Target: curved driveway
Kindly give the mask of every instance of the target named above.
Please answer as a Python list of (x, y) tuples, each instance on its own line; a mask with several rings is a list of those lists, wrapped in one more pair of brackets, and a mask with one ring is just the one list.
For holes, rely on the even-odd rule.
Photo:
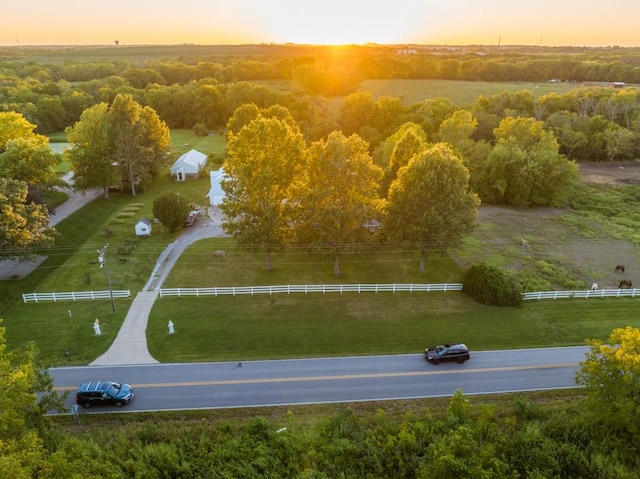
[(194, 226), (187, 229), (172, 243), (167, 246), (158, 259), (151, 275), (142, 291), (138, 293), (132, 302), (128, 312), (115, 340), (107, 351), (91, 363), (92, 366), (141, 364), (159, 363), (156, 359), (152, 357), (148, 350), (146, 338), (146, 329), (149, 315), (164, 281), (180, 256), (188, 246), (202, 239), (213, 237), (225, 236), (221, 226), (221, 218), (218, 208), (212, 207), (209, 210), (209, 217), (203, 216)]

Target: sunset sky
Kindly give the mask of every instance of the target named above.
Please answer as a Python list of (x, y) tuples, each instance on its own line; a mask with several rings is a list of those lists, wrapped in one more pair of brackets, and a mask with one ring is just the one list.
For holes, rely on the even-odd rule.
[(85, 0), (0, 0), (0, 45), (106, 45), (118, 40), (121, 45), (146, 44), (230, 44), (253, 43), (363, 44), (368, 42), (386, 44), (483, 44), (563, 46), (640, 46), (640, 0), (618, 0), (614, 2), (590, 0), (399, 0), (392, 1), (356, 0), (115, 0), (100, 2)]

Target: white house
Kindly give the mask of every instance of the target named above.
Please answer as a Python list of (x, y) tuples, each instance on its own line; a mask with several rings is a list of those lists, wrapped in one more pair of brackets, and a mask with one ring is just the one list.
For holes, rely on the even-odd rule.
[(216, 206), (220, 204), (224, 198), (225, 194), (221, 186), (221, 182), (225, 174), (224, 170), (221, 168), (218, 170), (210, 172), (210, 190), (205, 196), (209, 197), (210, 205), (212, 206)]
[(135, 225), (135, 231), (137, 236), (150, 236), (152, 228), (150, 220), (142, 216)]
[(183, 181), (190, 177), (194, 178), (199, 176), (199, 172), (205, 167), (207, 160), (207, 155), (192, 149), (179, 157), (174, 163), (171, 168), (171, 176), (176, 178), (177, 181)]

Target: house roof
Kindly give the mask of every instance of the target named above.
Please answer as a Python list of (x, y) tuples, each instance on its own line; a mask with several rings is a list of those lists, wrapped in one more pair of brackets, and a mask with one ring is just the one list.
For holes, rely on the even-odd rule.
[(152, 225), (151, 224), (150, 220), (144, 217), (141, 217), (136, 224), (143, 223), (147, 225), (148, 226)]
[(183, 167), (187, 165), (192, 167), (193, 169), (197, 170), (205, 164), (208, 156), (196, 150), (192, 149), (179, 157), (174, 163), (171, 169), (173, 171), (177, 167)]

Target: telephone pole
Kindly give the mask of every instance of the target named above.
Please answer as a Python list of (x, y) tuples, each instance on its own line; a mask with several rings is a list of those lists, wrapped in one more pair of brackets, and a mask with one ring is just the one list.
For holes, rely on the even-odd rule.
[(98, 254), (98, 259), (100, 266), (100, 268), (104, 268), (105, 270), (109, 291), (112, 308), (112, 311), (115, 313), (116, 312), (111, 281), (110, 278), (108, 267), (106, 259), (106, 253), (108, 246), (108, 244), (102, 248), (97, 250)]

